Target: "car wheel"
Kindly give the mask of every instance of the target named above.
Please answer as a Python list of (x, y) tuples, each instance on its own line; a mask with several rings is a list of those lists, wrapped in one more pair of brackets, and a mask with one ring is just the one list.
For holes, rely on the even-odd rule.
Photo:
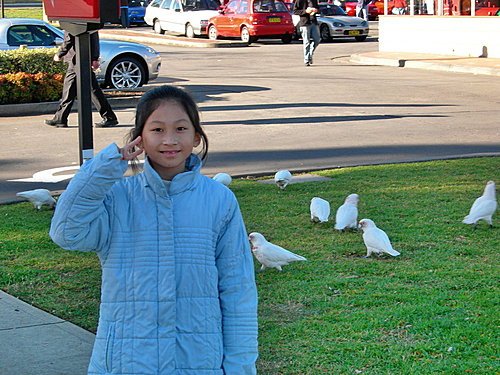
[(130, 57), (122, 57), (111, 63), (106, 73), (106, 85), (116, 89), (128, 89), (140, 87), (146, 82), (146, 73), (143, 66), (136, 58)]
[(361, 42), (366, 40), (367, 39), (367, 35), (362, 35), (364, 36), (356, 36), (355, 39), (357, 42)]
[(188, 23), (186, 26), (186, 28), (185, 33), (186, 37), (191, 38), (195, 38), (195, 34), (194, 29), (192, 25)]
[(211, 40), (217, 40), (218, 36), (217, 30), (215, 26), (214, 25), (210, 25), (208, 32), (208, 38)]
[(155, 33), (160, 34), (164, 34), (165, 32), (166, 31), (161, 28), (160, 22), (159, 20), (155, 20), (153, 25), (153, 29)]
[(331, 36), (329, 28), (326, 24), (322, 24), (320, 28), (320, 32), (321, 40), (325, 42), (329, 41), (331, 40)]
[(250, 35), (247, 27), (245, 25), (241, 30), (241, 34), (240, 36), (242, 41), (249, 44), (252, 42), (252, 39)]
[(293, 38), (292, 34), (286, 34), (284, 35), (283, 35), (281, 39), (284, 44), (287, 44), (291, 43), (291, 42)]

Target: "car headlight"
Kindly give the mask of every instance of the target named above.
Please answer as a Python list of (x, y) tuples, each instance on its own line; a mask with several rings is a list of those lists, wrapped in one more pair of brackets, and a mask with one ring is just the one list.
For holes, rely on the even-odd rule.
[(368, 27), (368, 22), (364, 21), (361, 23), (362, 28), (363, 27)]
[(147, 47), (147, 51), (151, 54), (155, 54), (154, 55), (158, 54), (158, 52), (152, 48), (151, 47)]
[(340, 22), (333, 22), (333, 26), (336, 27), (345, 27), (345, 24), (344, 24)]

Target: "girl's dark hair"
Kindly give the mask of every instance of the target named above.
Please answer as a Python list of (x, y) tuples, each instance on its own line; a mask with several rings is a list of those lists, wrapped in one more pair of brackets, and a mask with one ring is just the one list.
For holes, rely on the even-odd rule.
[[(208, 138), (201, 125), (199, 110), (197, 105), (193, 98), (185, 91), (177, 87), (165, 85), (147, 91), (141, 98), (138, 103), (136, 108), (135, 127), (130, 132), (127, 137), (126, 142), (130, 142), (142, 134), (146, 122), (150, 115), (163, 103), (167, 101), (172, 101), (177, 103), (183, 107), (195, 129), (195, 132), (199, 134), (201, 138), (202, 149), (198, 154), (203, 162), (207, 158), (208, 148)], [(138, 169), (136, 159), (132, 164), (132, 168), (135, 173)]]

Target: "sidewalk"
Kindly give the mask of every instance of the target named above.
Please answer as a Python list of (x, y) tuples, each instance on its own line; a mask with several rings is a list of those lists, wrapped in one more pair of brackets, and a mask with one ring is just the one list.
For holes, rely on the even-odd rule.
[(399, 52), (368, 52), (366, 53), (351, 56), (351, 61), (357, 63), (365, 65), (378, 65), (405, 68), (411, 68), (463, 73), (488, 75), (500, 77), (500, 58), (460, 57), (455, 56)]
[(5, 293), (0, 290), (0, 374), (5, 375), (81, 375), (86, 374), (89, 360), (94, 340), (93, 334), (73, 324), (53, 316)]

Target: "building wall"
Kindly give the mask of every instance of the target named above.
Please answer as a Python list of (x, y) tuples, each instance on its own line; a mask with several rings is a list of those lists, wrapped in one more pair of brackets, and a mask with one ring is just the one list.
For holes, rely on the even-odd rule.
[(500, 17), (496, 16), (485, 17), (451, 16), (427, 16), (423, 15), (411, 16), (379, 16), (379, 52), (409, 52), (471, 57), (483, 56), (493, 58), (500, 58)]

